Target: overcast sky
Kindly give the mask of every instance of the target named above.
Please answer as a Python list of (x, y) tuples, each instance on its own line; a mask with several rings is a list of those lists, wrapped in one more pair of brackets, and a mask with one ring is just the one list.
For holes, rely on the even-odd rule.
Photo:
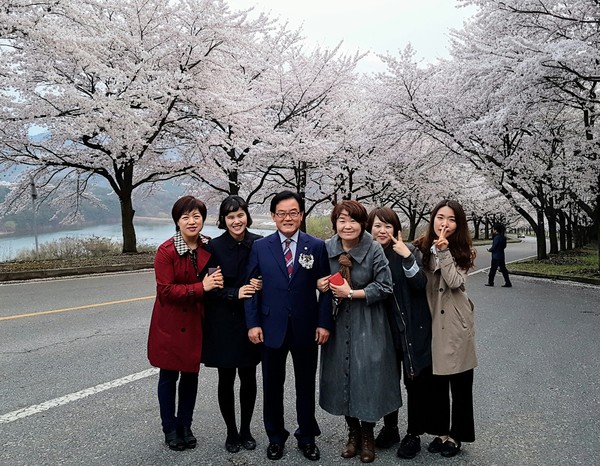
[[(395, 54), (410, 42), (417, 52), (418, 56), (429, 62), (433, 62), (439, 57), (447, 57), (448, 31), (452, 28), (461, 28), (464, 20), (474, 13), (474, 9), (457, 8), (457, 2), (450, 0), (304, 0), (300, 1), (284, 0), (227, 0), (232, 9), (246, 9), (254, 6), (256, 10), (266, 12), (289, 22), (293, 27), (301, 26), (307, 39), (311, 42), (333, 48), (339, 41), (344, 40), (344, 49), (349, 52), (370, 50), (380, 54), (388, 52)], [(372, 54), (364, 59), (360, 71), (380, 71), (381, 67), (376, 57)]]

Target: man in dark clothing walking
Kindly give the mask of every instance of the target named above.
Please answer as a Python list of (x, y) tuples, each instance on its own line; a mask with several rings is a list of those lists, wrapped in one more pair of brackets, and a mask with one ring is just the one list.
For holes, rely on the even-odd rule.
[(507, 243), (505, 235), (505, 229), (503, 225), (499, 223), (495, 223), (492, 231), (493, 239), (492, 246), (487, 250), (492, 253), (491, 265), (488, 278), (488, 283), (484, 284), (487, 286), (494, 286), (494, 280), (496, 272), (499, 269), (503, 276), (505, 283), (501, 287), (512, 287), (510, 280), (508, 271), (505, 264), (505, 250)]

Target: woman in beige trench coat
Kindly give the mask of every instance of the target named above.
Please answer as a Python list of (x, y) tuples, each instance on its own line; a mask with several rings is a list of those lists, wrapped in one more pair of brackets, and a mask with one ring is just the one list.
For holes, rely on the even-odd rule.
[(464, 210), (458, 202), (444, 199), (433, 209), (428, 230), (415, 243), (423, 254), (423, 263), (427, 278), (427, 296), (432, 318), (432, 361), (433, 365), (432, 400), (432, 413), (436, 413), (432, 430), (437, 436), (428, 447), (429, 451), (447, 457), (455, 456), (460, 450), (462, 442), (475, 441), (473, 411), (473, 370), (477, 365), (475, 347), (474, 308), (465, 290), (465, 286), (468, 270), (472, 268), (475, 255)]

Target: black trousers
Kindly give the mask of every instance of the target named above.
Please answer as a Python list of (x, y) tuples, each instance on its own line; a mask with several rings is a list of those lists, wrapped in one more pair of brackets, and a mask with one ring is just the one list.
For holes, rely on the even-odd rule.
[[(160, 369), (158, 387), (158, 396), (163, 433), (168, 433), (173, 431), (180, 427), (191, 427), (194, 407), (195, 407), (198, 385), (198, 373), (184, 372)], [(177, 410), (176, 415), (176, 403), (177, 393), (178, 391)], [(177, 382), (179, 378), (179, 383), (177, 388)]]
[(432, 434), (440, 436), (448, 435), (454, 439), (463, 442), (473, 442), (475, 439), (473, 405), (473, 376), (474, 372), (472, 369), (461, 373), (449, 375), (431, 375), (431, 404)]
[(284, 386), (286, 375), (286, 364), (288, 353), (291, 353), (294, 370), (296, 397), (296, 411), (298, 427), (294, 434), (300, 447), (314, 442), (315, 437), (321, 434), (315, 416), (315, 383), (318, 354), (318, 348), (316, 344), (309, 346), (297, 347), (293, 345), (290, 330), (281, 348), (275, 348), (262, 347), (263, 403), (263, 415), (266, 432), (271, 443), (284, 444), (290, 433), (285, 429), (284, 416)]
[(488, 284), (494, 284), (494, 280), (497, 270), (500, 270), (504, 278), (505, 284), (511, 284), (508, 271), (506, 267), (504, 259), (491, 259), (491, 265), (488, 277)]
[(410, 380), (405, 372), (404, 375), (404, 382), (407, 392), (407, 433), (418, 436), (424, 433), (431, 433), (431, 428), (429, 425), (431, 418), (431, 394), (430, 394), (432, 383), (432, 367), (430, 366), (419, 372), (417, 376)]
[[(432, 374), (432, 367), (430, 366), (420, 371), (418, 375), (411, 379), (403, 370), (404, 383), (407, 393), (407, 433), (412, 435), (419, 436), (425, 433), (431, 433), (432, 427), (430, 426), (431, 414), (431, 396)], [(388, 427), (398, 427), (398, 409), (384, 416), (384, 425)], [(402, 352), (398, 350), (398, 357), (401, 362)]]

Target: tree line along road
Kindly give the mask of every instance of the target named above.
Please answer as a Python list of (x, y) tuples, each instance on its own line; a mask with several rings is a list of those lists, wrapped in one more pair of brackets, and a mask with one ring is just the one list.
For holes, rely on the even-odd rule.
[[(194, 428), (200, 442), (196, 450), (172, 452), (163, 445), (156, 395), (157, 372), (149, 366), (146, 357), (146, 337), (154, 295), (153, 271), (0, 284), (0, 430), (4, 445), (0, 451), (0, 464), (15, 465), (166, 465), (264, 465), (267, 441), (262, 424), (262, 399), (260, 394), (252, 428), (258, 443), (258, 450), (231, 455), (224, 450), (225, 430), (217, 405), (216, 370), (202, 367)], [(531, 465), (555, 465), (595, 464), (600, 448), (595, 440), (600, 437), (600, 361), (598, 357), (600, 328), (600, 287), (513, 276), (513, 289), (484, 287), (486, 273), (473, 273), (467, 287), (476, 306), (478, 365), (475, 374), (476, 443), (464, 445), (463, 452), (451, 460), (423, 451), (410, 464)], [(321, 465), (349, 464), (338, 455), (345, 440), (344, 420), (316, 410), (323, 435), (317, 440), (322, 452)], [(310, 464), (289, 440), (281, 465)], [(376, 464), (398, 464), (394, 449), (377, 452)], [(513, 255), (530, 255), (527, 243), (509, 245), (508, 260), (514, 260)], [(292, 392), (286, 395), (286, 417), (293, 426), (295, 414)], [(489, 266), (489, 255), (482, 246), (479, 250), (478, 268)], [(405, 429), (405, 410), (400, 411), (400, 428)], [(423, 443), (432, 438), (424, 435)], [(292, 380), (285, 385), (291, 390)]]

